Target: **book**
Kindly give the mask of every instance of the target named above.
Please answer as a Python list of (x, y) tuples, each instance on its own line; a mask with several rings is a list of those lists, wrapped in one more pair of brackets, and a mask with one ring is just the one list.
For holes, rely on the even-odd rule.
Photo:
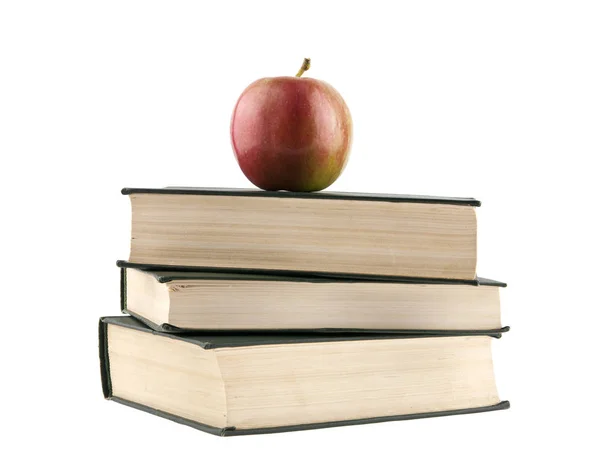
[(477, 285), (439, 281), (415, 280), (377, 281), (358, 279), (241, 274), (224, 271), (175, 271), (146, 269), (142, 266), (120, 261), (121, 273), (121, 309), (138, 318), (156, 330), (171, 332), (195, 330), (255, 330), (358, 331), (450, 332), (475, 333), (500, 333), (509, 329), (501, 324), (499, 289), (506, 284), (478, 277)]
[(490, 336), (444, 336), (377, 334), (215, 334), (176, 335), (154, 331), (132, 317), (101, 317), (99, 326), (102, 387), (105, 398), (208, 432), (222, 436), (297, 430), (506, 409), (510, 403), (499, 399), (494, 378)]
[(324, 192), (310, 193), (276, 192), (253, 190), (185, 188), (168, 187), (163, 189), (123, 188), (122, 193), (130, 196), (132, 211), (130, 262), (152, 265), (166, 265), (183, 269), (191, 267), (224, 268), (248, 272), (303, 272), (308, 274), (375, 278), (398, 277), (436, 278), (475, 281), (476, 275), (477, 230), (475, 209), (481, 202), (471, 198), (460, 198)]

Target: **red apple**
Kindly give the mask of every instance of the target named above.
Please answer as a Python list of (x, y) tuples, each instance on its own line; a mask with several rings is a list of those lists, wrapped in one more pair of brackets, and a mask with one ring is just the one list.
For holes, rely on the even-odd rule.
[(231, 121), (230, 132), (233, 149), (241, 170), (254, 185), (265, 190), (280, 190), (308, 192), (321, 190), (332, 184), (342, 172), (348, 160), (352, 137), (352, 122), (349, 110), (340, 94), (330, 85), (322, 81), (301, 76), (310, 66), (310, 60), (306, 59), (296, 77), (262, 78), (249, 85), (240, 96), (234, 109)]

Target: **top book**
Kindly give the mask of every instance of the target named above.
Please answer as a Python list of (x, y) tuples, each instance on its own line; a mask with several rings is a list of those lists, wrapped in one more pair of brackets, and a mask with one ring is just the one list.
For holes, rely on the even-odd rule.
[(124, 188), (122, 193), (130, 196), (132, 208), (132, 222), (130, 263), (173, 269), (225, 269), (244, 272), (281, 273), (381, 279), (390, 278), (424, 278), (476, 283), (477, 231), (475, 208), (481, 204), (476, 199), (401, 195), (324, 192), (308, 193), (272, 192), (253, 190), (169, 187), (160, 189)]

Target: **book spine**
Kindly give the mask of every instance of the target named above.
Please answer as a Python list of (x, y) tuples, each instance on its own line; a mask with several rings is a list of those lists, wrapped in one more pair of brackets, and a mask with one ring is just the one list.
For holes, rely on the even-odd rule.
[(100, 318), (99, 325), (99, 349), (100, 367), (101, 379), (103, 394), (105, 399), (110, 399), (112, 395), (112, 388), (110, 376), (110, 367), (108, 349), (107, 324)]
[(120, 269), (120, 310), (124, 312), (127, 308), (126, 299), (126, 268), (122, 267)]

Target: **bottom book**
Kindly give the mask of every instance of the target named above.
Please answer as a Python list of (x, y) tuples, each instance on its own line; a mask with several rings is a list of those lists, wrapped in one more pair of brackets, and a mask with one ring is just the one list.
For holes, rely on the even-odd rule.
[(441, 336), (382, 334), (297, 334), (275, 335), (240, 334), (199, 334), (173, 335), (154, 331), (131, 316), (100, 318), (100, 354), (102, 385), (105, 398), (211, 433), (223, 436), (289, 431), (407, 419), (481, 412), (509, 408), (509, 403), (499, 399), (494, 378), (490, 336)]

